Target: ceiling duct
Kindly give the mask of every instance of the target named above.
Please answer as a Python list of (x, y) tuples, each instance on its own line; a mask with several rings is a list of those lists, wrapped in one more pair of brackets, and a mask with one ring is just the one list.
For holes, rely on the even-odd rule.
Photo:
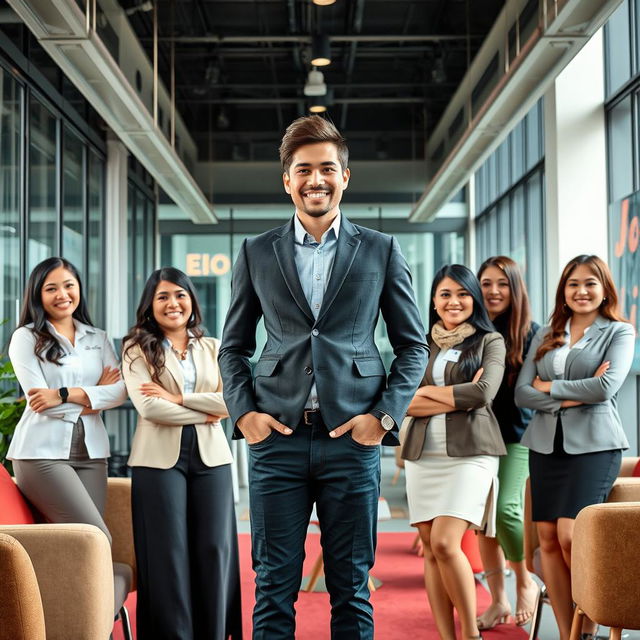
[(617, 8), (622, 0), (508, 0), (430, 138), (426, 150), (427, 159), (433, 170), (432, 176), (409, 218), (413, 222), (425, 222), (433, 219), (438, 212), (468, 180), (470, 176), (544, 93), (562, 70)]
[[(137, 91), (95, 30), (95, 0), (88, 0), (87, 7), (93, 7), (93, 20), (82, 11), (75, 0), (8, 0), (10, 5), (33, 33), (42, 46), (127, 147), (155, 179), (172, 200), (196, 223), (217, 223), (212, 207), (184, 163), (159, 126), (155, 124), (152, 112)], [(153, 76), (153, 69), (129, 26), (123, 11), (116, 2), (106, 2), (109, 6), (109, 20), (122, 40), (118, 50), (128, 57), (135, 56), (138, 61), (142, 60), (146, 77)]]

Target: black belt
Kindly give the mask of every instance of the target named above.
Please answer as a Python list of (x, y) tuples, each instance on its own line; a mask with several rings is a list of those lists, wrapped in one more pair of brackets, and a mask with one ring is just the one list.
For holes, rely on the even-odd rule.
[(311, 410), (306, 408), (303, 413), (302, 424), (309, 426), (313, 424), (318, 422), (322, 422), (322, 417), (319, 409)]

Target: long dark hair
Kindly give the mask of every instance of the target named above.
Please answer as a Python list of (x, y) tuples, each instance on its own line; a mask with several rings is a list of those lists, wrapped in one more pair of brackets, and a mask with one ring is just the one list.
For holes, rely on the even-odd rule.
[(62, 257), (51, 257), (40, 262), (31, 272), (24, 293), (20, 316), (17, 329), (33, 322), (32, 330), (36, 337), (36, 341), (34, 349), (36, 356), (42, 361), (46, 360), (60, 366), (60, 360), (64, 354), (64, 349), (56, 337), (51, 332), (47, 324), (48, 318), (42, 303), (42, 289), (47, 277), (52, 270), (62, 267), (69, 271), (78, 282), (79, 290), (79, 303), (72, 315), (73, 318), (92, 327), (92, 325), (83, 292), (82, 282), (78, 271), (74, 265)]
[(171, 267), (164, 267), (153, 272), (146, 281), (136, 313), (136, 322), (129, 332), (123, 339), (123, 358), (128, 357), (131, 363), (130, 351), (134, 346), (138, 345), (151, 368), (151, 377), (154, 382), (160, 383), (159, 378), (165, 367), (165, 360), (163, 342), (165, 337), (163, 331), (156, 321), (153, 312), (153, 303), (154, 295), (158, 285), (162, 281), (167, 281), (187, 291), (190, 297), (192, 306), (192, 313), (187, 324), (187, 329), (194, 337), (199, 338), (203, 336), (204, 332), (201, 327), (202, 319), (201, 312), (194, 287), (187, 275), (178, 269)]
[(604, 291), (604, 298), (598, 311), (602, 316), (613, 321), (626, 321), (619, 308), (618, 295), (612, 275), (606, 263), (596, 255), (581, 254), (568, 262), (563, 271), (556, 291), (555, 304), (550, 320), (550, 330), (546, 334), (536, 353), (535, 361), (539, 360), (548, 352), (565, 344), (565, 329), (566, 323), (573, 313), (565, 301), (565, 285), (575, 269), (580, 265), (586, 265), (601, 283)]
[[(472, 314), (466, 321), (476, 329), (475, 333), (464, 340), (460, 346), (461, 354), (458, 362), (462, 375), (472, 378), (480, 366), (480, 358), (478, 352), (478, 347), (484, 335), (496, 330), (490, 319), (486, 310), (480, 285), (477, 278), (470, 269), (463, 265), (457, 264), (451, 265), (445, 265), (436, 273), (431, 287), (430, 300), (433, 301), (438, 287), (442, 280), (448, 277), (455, 281), (459, 286), (463, 288), (471, 295), (473, 302)], [(429, 318), (429, 331), (440, 319), (433, 305), (431, 303)]]
[(495, 267), (503, 273), (509, 284), (511, 301), (508, 310), (504, 313), (507, 317), (507, 334), (505, 338), (507, 352), (506, 361), (509, 372), (509, 379), (512, 383), (524, 361), (524, 349), (527, 337), (531, 329), (531, 314), (527, 290), (520, 270), (516, 262), (507, 256), (493, 256), (484, 261), (478, 271), (478, 278), (481, 282), (483, 272), (489, 267)]

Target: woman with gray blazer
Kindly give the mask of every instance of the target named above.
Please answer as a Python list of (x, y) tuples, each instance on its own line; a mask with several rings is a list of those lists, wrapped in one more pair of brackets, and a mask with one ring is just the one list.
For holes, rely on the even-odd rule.
[[(607, 265), (597, 256), (580, 255), (567, 264), (560, 279), (550, 325), (537, 332), (519, 375), (514, 397), (517, 405), (536, 410), (521, 442), (531, 450), (529, 459), (532, 499), (532, 516), (537, 525), (546, 584), (562, 640), (568, 639), (573, 615), (570, 568), (572, 535), (575, 517), (587, 505), (604, 502), (619, 471), (622, 449), (629, 448), (616, 406), (617, 393), (630, 370), (634, 349), (634, 328), (619, 314), (616, 288)], [(589, 622), (583, 628), (583, 637), (593, 637), (593, 624)]]

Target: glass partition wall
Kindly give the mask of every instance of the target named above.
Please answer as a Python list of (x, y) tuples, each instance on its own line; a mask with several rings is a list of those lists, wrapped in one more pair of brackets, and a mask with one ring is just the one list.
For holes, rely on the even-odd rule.
[(2, 268), (0, 283), (0, 353), (5, 353), (9, 338), (17, 323), (23, 287), (32, 268), (43, 259), (61, 254), (77, 267), (83, 278), (93, 321), (99, 326), (104, 324), (104, 220), (104, 196), (105, 148), (99, 141), (83, 135), (69, 116), (21, 76), (15, 76), (0, 58), (0, 240)]

